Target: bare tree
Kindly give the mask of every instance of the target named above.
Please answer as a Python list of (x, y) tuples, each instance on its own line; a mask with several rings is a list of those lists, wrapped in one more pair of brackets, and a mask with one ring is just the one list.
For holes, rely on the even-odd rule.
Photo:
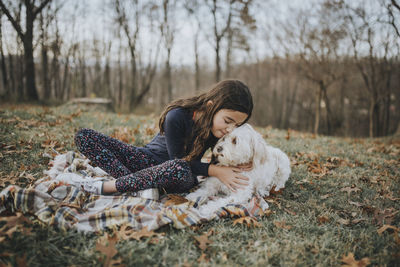
[(165, 63), (165, 70), (164, 74), (167, 86), (167, 102), (171, 102), (173, 98), (172, 91), (172, 87), (171, 64), (171, 51), (173, 47), (174, 43), (176, 29), (175, 14), (177, 6), (176, 0), (163, 0), (162, 9), (162, 16), (163, 20), (161, 24), (160, 30), (163, 37), (164, 45), (167, 52)]
[[(193, 48), (194, 52), (194, 65), (195, 69), (194, 78), (195, 90), (197, 93), (200, 89), (200, 83), (201, 85), (200, 76), (200, 57), (199, 48), (201, 29), (202, 31), (201, 23), (198, 17), (199, 7), (199, 3), (198, 1), (190, 0), (186, 0), (184, 3), (184, 8), (187, 12), (188, 14), (188, 18), (192, 24), (192, 28), (194, 28)], [(194, 20), (190, 20), (193, 16)]]
[[(134, 109), (142, 102), (144, 97), (149, 91), (155, 75), (156, 67), (160, 45), (149, 48), (148, 53), (149, 57), (146, 64), (143, 64), (142, 58), (137, 54), (138, 38), (141, 25), (140, 22), (140, 15), (148, 11), (148, 17), (152, 23), (154, 19), (152, 14), (154, 6), (151, 2), (144, 6), (140, 5), (138, 0), (131, 1), (115, 0), (114, 5), (117, 22), (128, 41), (128, 46), (130, 54), (131, 70), (131, 83), (129, 93), (130, 93), (129, 100), (129, 108)], [(132, 11), (127, 17), (127, 10)]]
[(2, 13), (0, 10), (0, 51), (1, 69), (2, 81), (4, 89), (4, 95), (7, 95), (9, 90), (9, 86), (7, 69), (3, 46), (3, 35), (2, 28), (3, 30), (2, 19)]
[(25, 16), (25, 32), (22, 28), (22, 24), (18, 23), (14, 16), (10, 12), (11, 2), (7, 2), (0, 0), (0, 7), (9, 20), (16, 31), (19, 37), (22, 41), (24, 48), (25, 77), (26, 79), (26, 87), (28, 95), (28, 99), (33, 100), (39, 100), (36, 86), (35, 77), (35, 68), (33, 54), (33, 34), (34, 22), (39, 14), (47, 4), (51, 3), (51, 0), (42, 0), (37, 7), (34, 0), (27, 0), (23, 1), (25, 8), (26, 13)]
[(254, 15), (250, 11), (254, 1), (252, 0), (248, 0), (246, 1), (236, 1), (233, 5), (232, 11), (231, 22), (227, 31), (226, 65), (225, 76), (230, 77), (231, 76), (232, 56), (234, 49), (243, 50), (249, 52), (250, 48), (249, 41), (249, 37), (256, 29), (256, 21)]
[[(394, 70), (393, 59), (391, 55), (391, 45), (394, 41), (384, 25), (383, 29), (381, 24), (377, 22), (377, 18), (381, 15), (371, 15), (365, 10), (363, 5), (353, 7), (347, 4), (343, 6), (346, 15), (345, 17), (349, 24), (348, 33), (350, 37), (351, 41), (354, 58), (358, 69), (364, 82), (369, 101), (369, 136), (372, 137), (380, 135), (386, 135), (388, 130), (388, 111), (390, 104), (391, 86), (392, 74)], [(367, 50), (362, 48), (367, 46)]]
[(215, 64), (216, 68), (215, 73), (215, 80), (216, 82), (220, 81), (221, 77), (221, 43), (230, 28), (232, 19), (232, 10), (235, 0), (228, 0), (228, 10), (227, 14), (224, 14), (225, 7), (222, 7), (221, 4), (224, 1), (212, 0), (205, 0), (208, 7), (212, 15), (213, 20), (213, 44), (215, 52)]
[(324, 3), (316, 14), (304, 13), (304, 11), (299, 11), (293, 24), (280, 25), (285, 29), (286, 38), (282, 40), (282, 46), (286, 42), (291, 42), (293, 51), (297, 50), (299, 62), (298, 66), (303, 75), (316, 85), (315, 97), (314, 130), (315, 134), (319, 133), (321, 116), (321, 106), (325, 109), (326, 119), (326, 134), (332, 134), (332, 111), (330, 101), (328, 94), (328, 88), (342, 76), (340, 69), (336, 63), (340, 61), (338, 53), (340, 43), (344, 36), (343, 24), (337, 23), (332, 23), (335, 19), (329, 12), (329, 3)]
[(393, 28), (398, 37), (400, 37), (399, 21), (400, 11), (400, 3), (399, 3), (395, 0), (391, 0), (390, 3), (386, 4), (384, 0), (383, 3), (385, 6), (386, 7), (389, 18), (388, 22)]
[(47, 5), (43, 12), (41, 12), (39, 16), (40, 34), (41, 56), (41, 80), (43, 88), (43, 99), (50, 100), (51, 98), (51, 80), (49, 66), (49, 52), (51, 44), (49, 33), (49, 27), (51, 23), (55, 20), (58, 13), (61, 7), (62, 6), (58, 5), (53, 9), (51, 5)]

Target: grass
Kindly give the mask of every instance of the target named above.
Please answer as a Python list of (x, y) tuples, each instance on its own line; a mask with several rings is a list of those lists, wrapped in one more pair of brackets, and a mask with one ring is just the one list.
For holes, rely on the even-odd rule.
[[(285, 131), (268, 128), (257, 128), (271, 145), (279, 147), (288, 154), (292, 161), (292, 175), (283, 192), (269, 199), (271, 214), (259, 220), (260, 227), (250, 227), (240, 224), (233, 225), (233, 219), (225, 219), (181, 230), (166, 226), (156, 231), (166, 234), (156, 239), (126, 240), (117, 242), (118, 258), (126, 265), (189, 266), (336, 266), (342, 264), (342, 258), (352, 252), (357, 261), (367, 257), (373, 266), (400, 266), (400, 244), (398, 230), (389, 229), (379, 235), (378, 231), (384, 224), (400, 228), (400, 167), (400, 136), (375, 139), (359, 139), (318, 136), (294, 131)], [(76, 149), (73, 143), (74, 133), (81, 127), (91, 128), (139, 146), (148, 142), (156, 131), (157, 116), (121, 115), (83, 106), (70, 105), (48, 108), (40, 106), (20, 105), (15, 106), (5, 105), (0, 108), (0, 190), (11, 183), (25, 187), (42, 176), (49, 160), (42, 154), (51, 152), (52, 148), (60, 152)], [(10, 237), (0, 233), (5, 238), (0, 244), (0, 264), (39, 266), (101, 266), (100, 254), (95, 249), (99, 235), (79, 233), (75, 231), (61, 231), (52, 226), (41, 225), (33, 216), (26, 215), (35, 223), (27, 227), (31, 231), (16, 230)], [(194, 238), (210, 231), (210, 243), (203, 252)], [(0, 216), (0, 230), (4, 223), (7, 213)]]

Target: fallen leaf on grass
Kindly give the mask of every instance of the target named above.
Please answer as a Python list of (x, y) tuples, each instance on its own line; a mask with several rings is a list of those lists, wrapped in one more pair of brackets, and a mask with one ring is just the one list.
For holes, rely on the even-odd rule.
[(199, 257), (197, 261), (200, 263), (203, 262), (208, 263), (209, 261), (209, 259), (207, 258), (205, 253), (202, 253), (200, 257)]
[(285, 221), (280, 222), (278, 221), (274, 221), (274, 225), (279, 228), (290, 230), (292, 227), (293, 226), (288, 225), (287, 226)]
[(297, 213), (286, 208), (283, 209), (288, 213), (293, 216), (296, 216), (297, 214)]
[(334, 195), (335, 194), (324, 194), (326, 195), (323, 195), (319, 198), (323, 199), (326, 199)]
[(56, 140), (48, 139), (46, 139), (46, 140), (42, 142), (41, 146), (42, 148), (51, 149), (62, 148), (61, 144)]
[(98, 239), (96, 245), (96, 251), (98, 251), (104, 255), (105, 259), (103, 263), (103, 266), (111, 266), (117, 263), (120, 267), (121, 265), (121, 259), (116, 259), (114, 260), (113, 258), (118, 252), (116, 248), (115, 249), (115, 245), (117, 242), (117, 236), (115, 235), (111, 236), (107, 233), (106, 235)]
[(354, 186), (350, 187), (346, 187), (339, 190), (341, 191), (349, 193), (348, 194), (349, 197), (352, 192), (356, 192), (360, 191), (360, 189)]
[(124, 224), (126, 225), (122, 225), (120, 229), (117, 234), (118, 236), (118, 238), (125, 240), (135, 239), (139, 241), (140, 241), (141, 238), (145, 237), (162, 236), (162, 234), (155, 233), (154, 231), (148, 231), (147, 226), (143, 227), (140, 231), (136, 231), (128, 225)]
[(207, 249), (208, 245), (212, 243), (208, 238), (212, 233), (214, 231), (210, 230), (209, 232), (205, 233), (202, 234), (204, 235), (198, 236), (193, 237), (196, 239), (198, 243), (198, 247), (203, 251)]
[(253, 226), (255, 227), (259, 227), (261, 226), (257, 220), (253, 217), (249, 216), (244, 216), (246, 217), (242, 217), (235, 220), (233, 222), (234, 225), (239, 224), (243, 224), (249, 227)]
[(388, 225), (383, 225), (382, 227), (377, 230), (378, 234), (382, 234), (385, 231), (389, 229), (391, 229), (395, 231), (395, 232), (399, 232), (400, 230), (400, 228), (394, 227), (396, 226)]
[(26, 260), (27, 258), (26, 254), (24, 254), (23, 257), (17, 257), (16, 260), (16, 266), (22, 266), (20, 267), (29, 266)]
[(286, 137), (285, 138), (286, 140), (290, 140), (290, 135), (291, 131), (290, 127), (287, 131)]
[(315, 177), (316, 176), (320, 178), (324, 176), (328, 173), (329, 170), (324, 165), (320, 164), (317, 158), (315, 158), (312, 162), (307, 164), (308, 166), (308, 171), (312, 173)]
[(350, 252), (347, 256), (343, 256), (341, 260), (341, 261), (346, 264), (342, 265), (342, 267), (364, 267), (369, 265), (370, 263), (370, 262), (369, 258), (365, 257), (358, 261), (354, 259), (354, 254)]
[(354, 205), (358, 207), (362, 207), (364, 205), (358, 202), (349, 201), (349, 204)]
[(377, 225), (390, 224), (391, 224), (392, 221), (394, 217), (399, 211), (394, 209), (395, 208), (388, 208), (384, 210), (377, 210), (379, 209), (374, 210), (374, 221), (375, 221)]
[(16, 216), (2, 217), (0, 217), (0, 221), (4, 221), (7, 223), (1, 227), (0, 230), (0, 236), (6, 236), (6, 235), (10, 238), (12, 237), (13, 233), (21, 229), (24, 234), (29, 234), (31, 233), (31, 229), (26, 227), (23, 223), (31, 225), (32, 223), (30, 220), (25, 217), (22, 213), (18, 212), (17, 212)]
[(319, 223), (319, 224), (323, 224), (330, 221), (330, 219), (326, 216), (319, 216), (318, 215), (317, 220)]
[(341, 224), (344, 225), (349, 225), (350, 224), (350, 220), (348, 219), (339, 218), (337, 221)]
[(135, 130), (137, 129), (131, 130), (126, 127), (122, 127), (124, 128), (119, 128), (114, 130), (114, 131), (110, 136), (114, 138), (122, 141), (126, 143), (134, 143), (135, 141)]

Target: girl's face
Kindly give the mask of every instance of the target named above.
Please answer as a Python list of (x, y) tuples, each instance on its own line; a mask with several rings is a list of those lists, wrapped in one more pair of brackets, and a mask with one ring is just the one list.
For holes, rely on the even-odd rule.
[(212, 128), (211, 131), (213, 135), (217, 138), (221, 138), (222, 137), (233, 130), (235, 128), (239, 126), (247, 119), (248, 115), (245, 113), (228, 109), (221, 109), (214, 115)]

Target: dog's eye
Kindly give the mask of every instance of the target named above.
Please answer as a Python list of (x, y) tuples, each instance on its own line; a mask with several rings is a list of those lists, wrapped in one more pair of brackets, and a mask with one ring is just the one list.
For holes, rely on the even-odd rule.
[(237, 141), (236, 137), (235, 136), (232, 140), (232, 144), (236, 145)]

